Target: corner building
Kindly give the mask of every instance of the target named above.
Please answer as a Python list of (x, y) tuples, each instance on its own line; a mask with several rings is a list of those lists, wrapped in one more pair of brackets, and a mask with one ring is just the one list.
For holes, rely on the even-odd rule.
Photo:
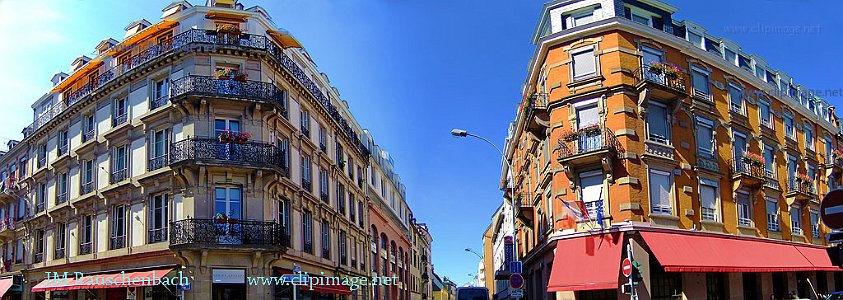
[[(4, 296), (19, 299), (178, 299), (293, 299), (290, 286), (249, 285), (246, 277), (275, 276), (292, 273), (297, 266), (312, 276), (369, 276), (371, 267), (367, 178), (370, 156), (367, 144), (360, 139), (364, 132), (324, 73), (320, 73), (296, 39), (276, 26), (266, 11), (258, 6), (246, 8), (236, 1), (210, 0), (200, 7), (179, 0), (165, 7), (162, 19), (155, 23), (140, 19), (128, 25), (123, 40), (106, 39), (96, 46), (96, 57), (77, 57), (68, 73), (61, 72), (52, 77), (53, 89), (33, 104), (34, 122), (23, 130), (23, 141), (9, 143), (9, 151), (0, 156), (3, 187), (0, 195), (1, 287), (10, 285)], [(97, 281), (124, 273), (131, 278), (183, 275), (190, 278), (190, 286), (137, 284), (120, 286), (47, 280), (46, 273), (81, 272)], [(354, 291), (345, 286), (324, 284), (298, 290), (298, 299), (372, 299), (370, 287)], [(397, 284), (408, 285), (404, 276)]]
[(628, 299), (619, 287), (628, 280), (620, 274), (620, 263), (631, 247), (632, 259), (640, 264), (641, 283), (635, 287), (640, 299), (739, 299), (779, 299), (794, 290), (803, 298), (813, 297), (812, 287), (820, 292), (843, 289), (841, 269), (831, 264), (823, 248), (828, 231), (818, 220), (821, 197), (842, 184), (841, 126), (832, 106), (793, 79), (725, 38), (713, 36), (696, 23), (671, 19), (677, 8), (656, 0), (577, 1), (552, 1), (544, 6), (533, 40), (537, 48), (532, 58), (507, 153), (513, 167), (515, 193), (507, 195), (517, 208), (517, 254), (524, 263), (527, 299)]

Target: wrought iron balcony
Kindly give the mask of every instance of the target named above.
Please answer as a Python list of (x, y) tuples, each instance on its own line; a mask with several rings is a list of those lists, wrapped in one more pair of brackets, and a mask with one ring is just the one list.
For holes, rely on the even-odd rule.
[(65, 144), (60, 144), (57, 149), (57, 156), (61, 156), (68, 153), (68, 146), (65, 142)]
[(93, 243), (91, 242), (84, 242), (80, 244), (79, 252), (81, 256), (82, 255), (91, 254), (92, 252), (92, 247)]
[(80, 195), (83, 195), (88, 194), (93, 192), (94, 188), (94, 183), (93, 181), (89, 181), (89, 182), (81, 184), (80, 189)]
[(789, 198), (793, 197), (797, 200), (807, 200), (812, 199), (816, 196), (816, 192), (814, 186), (812, 182), (808, 182), (795, 178), (789, 178), (787, 192), (785, 193), (785, 197)]
[(150, 106), (150, 110), (153, 110), (161, 107), (165, 105), (169, 102), (169, 97), (167, 96), (163, 96), (161, 97), (155, 98), (151, 100), (149, 104)]
[(329, 259), (330, 257), (330, 250), (326, 248), (323, 247), (321, 253), (322, 258)]
[(64, 193), (57, 194), (55, 203), (56, 205), (61, 204), (67, 202), (67, 192), (62, 192)]
[(122, 236), (112, 236), (110, 240), (110, 249), (112, 250), (125, 248), (126, 244), (126, 236), (124, 235)]
[(159, 169), (169, 164), (169, 155), (165, 154), (163, 155), (157, 156), (150, 159), (147, 167), (148, 171), (151, 171)]
[(598, 127), (592, 131), (581, 130), (566, 135), (559, 139), (559, 151), (558, 160), (564, 164), (574, 164), (576, 165), (599, 161), (600, 157), (594, 155), (599, 154), (612, 154), (609, 156), (614, 156), (615, 154), (624, 152), (623, 148), (611, 130), (603, 127)]
[(684, 76), (681, 72), (676, 76), (672, 76), (664, 72), (655, 70), (647, 66), (644, 66), (635, 71), (635, 76), (636, 86), (639, 90), (648, 89), (652, 96), (661, 100), (670, 100), (687, 95), (687, 89)]
[(128, 117), (127, 113), (123, 113), (112, 118), (112, 127), (115, 127), (122, 124), (127, 122), (128, 118)]
[(6, 218), (4, 218), (0, 219), (0, 238), (10, 238), (14, 236), (14, 232), (16, 223), (14, 219), (10, 217)]
[(35, 208), (35, 214), (43, 212), (45, 209), (45, 203), (43, 202), (38, 202), (40, 203), (36, 203)]
[(125, 180), (128, 178), (128, 171), (127, 167), (122, 169), (118, 170), (112, 172), (111, 175), (110, 180), (110, 184), (115, 184)]
[(170, 164), (190, 163), (210, 165), (230, 165), (277, 170), (283, 174), (286, 174), (280, 149), (272, 144), (253, 142), (249, 142), (241, 144), (237, 143), (222, 143), (218, 139), (206, 138), (190, 138), (172, 144), (170, 150)]
[(285, 227), (277, 222), (246, 220), (200, 219), (185, 219), (171, 222), (170, 243), (170, 248), (221, 248), (226, 249), (230, 248), (263, 249), (278, 251), (284, 251), (289, 245), (289, 241), (285, 233)]
[(43, 262), (44, 255), (43, 254), (43, 250), (42, 252), (36, 253), (34, 254), (33, 259), (33, 263), (39, 263)]
[(746, 161), (742, 159), (732, 159), (730, 162), (731, 170), (730, 168), (732, 180), (739, 184), (740, 186), (750, 188), (757, 188), (762, 186), (766, 183), (765, 178), (767, 172), (766, 171), (764, 164), (759, 164)]
[(63, 248), (57, 248), (54, 253), (54, 259), (60, 259), (65, 258), (65, 249)]
[(549, 116), (547, 95), (543, 93), (535, 93), (528, 96), (524, 104), (523, 112), (525, 120), (526, 129), (541, 139), (543, 139), (546, 135), (546, 130), (550, 124)]
[(830, 174), (837, 176), (839, 179), (839, 175), (843, 172), (843, 157), (839, 157), (835, 154), (830, 154), (826, 156), (824, 167), (829, 170), (830, 170)]
[(273, 104), (285, 114), (287, 109), (284, 92), (276, 87), (273, 83), (254, 81), (244, 81), (242, 82), (231, 79), (219, 79), (209, 76), (189, 75), (173, 81), (170, 87), (170, 92), (174, 102), (185, 96), (202, 96), (228, 98)]
[(322, 191), (320, 194), (321, 198), (322, 201), (326, 203), (330, 202), (329, 201), (329, 195), (326, 191)]
[(168, 238), (168, 230), (167, 226), (162, 228), (154, 229), (149, 229), (148, 232), (148, 238), (147, 242), (148, 244), (166, 241)]
[(93, 140), (95, 137), (95, 130), (89, 130), (82, 135), (82, 142), (84, 143), (88, 141)]

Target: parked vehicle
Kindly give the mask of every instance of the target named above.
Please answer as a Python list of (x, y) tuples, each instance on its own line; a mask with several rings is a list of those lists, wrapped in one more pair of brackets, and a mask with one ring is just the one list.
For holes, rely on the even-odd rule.
[(490, 300), (488, 289), (484, 287), (459, 287), (456, 291), (456, 300)]

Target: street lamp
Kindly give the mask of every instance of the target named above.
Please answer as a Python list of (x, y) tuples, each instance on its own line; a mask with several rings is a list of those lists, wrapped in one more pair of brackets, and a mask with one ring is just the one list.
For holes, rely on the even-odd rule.
[(507, 185), (510, 190), (511, 206), (511, 214), (512, 212), (511, 220), (513, 240), (513, 245), (514, 261), (518, 261), (517, 249), (516, 228), (515, 218), (516, 214), (516, 210), (514, 200), (514, 185), (510, 184), (508, 180), (513, 180), (512, 172), (512, 167), (509, 161), (499, 147), (484, 137), (473, 134), (463, 129), (455, 129), (450, 132), (455, 137), (463, 138), (466, 137), (473, 137), (482, 140), (496, 149), (500, 153), (502, 161), (505, 163), (508, 169), (508, 175)]
[(463, 249), (467, 252), (470, 252), (474, 254), (479, 257), (482, 261), (483, 257), (484, 256), (482, 256), (473, 250), (469, 248), (468, 248)]

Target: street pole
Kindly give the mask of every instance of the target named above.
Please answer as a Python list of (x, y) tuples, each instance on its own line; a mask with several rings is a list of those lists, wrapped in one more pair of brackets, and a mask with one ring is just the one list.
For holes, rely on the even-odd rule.
[[(630, 275), (628, 279), (628, 283), (630, 288), (630, 292), (631, 300), (638, 300), (638, 296), (635, 287), (634, 282), (635, 272), (633, 271)], [(633, 262), (632, 249), (632, 239), (630, 238), (627, 245), (627, 258), (629, 258), (630, 262)], [(634, 266), (632, 270), (635, 270)]]

